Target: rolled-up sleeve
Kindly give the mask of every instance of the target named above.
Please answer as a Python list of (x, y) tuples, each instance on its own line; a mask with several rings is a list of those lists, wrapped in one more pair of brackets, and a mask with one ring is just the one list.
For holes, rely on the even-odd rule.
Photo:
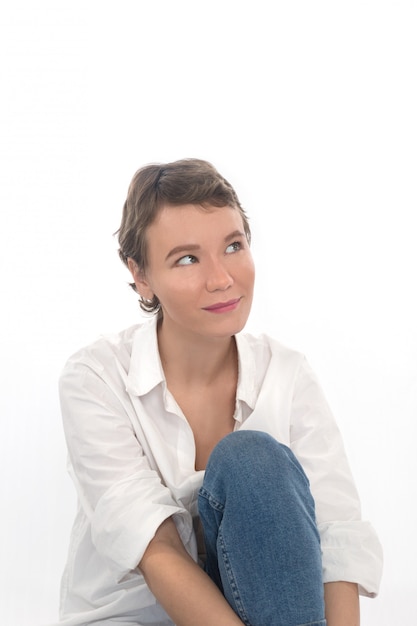
[(319, 525), (323, 558), (323, 579), (325, 583), (340, 580), (358, 583), (360, 595), (374, 597), (378, 594), (382, 569), (382, 552), (380, 543), (372, 526), (369, 522), (361, 520), (356, 521), (352, 520), (344, 522), (323, 523)]
[[(90, 522), (92, 541), (97, 551), (103, 558), (117, 581), (137, 567), (148, 545), (160, 524), (170, 516), (174, 516), (180, 534), (187, 534), (192, 522), (186, 519), (190, 514), (175, 502), (168, 488), (164, 486), (157, 471), (151, 467), (135, 434), (122, 402), (100, 374), (100, 368), (93, 369), (87, 364), (74, 360), (68, 362), (61, 376), (59, 388), (64, 428), (69, 453), (70, 469), (78, 494), (81, 505)], [(182, 535), (184, 543), (189, 538)]]
[(374, 530), (370, 523), (362, 520), (360, 502), (347, 459), (341, 435), (319, 384), (308, 363), (303, 359), (300, 364), (295, 383), (291, 414), (290, 433), (291, 447), (304, 468), (309, 479), (312, 493), (315, 500), (317, 522), (320, 533), (323, 558), (324, 582), (345, 581), (358, 583), (361, 595), (374, 596), (378, 593), (382, 570), (382, 548)]

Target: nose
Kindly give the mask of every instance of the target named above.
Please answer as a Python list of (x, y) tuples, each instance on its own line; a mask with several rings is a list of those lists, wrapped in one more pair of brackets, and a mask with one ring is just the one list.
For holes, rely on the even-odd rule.
[(225, 291), (233, 285), (233, 279), (222, 261), (218, 260), (213, 260), (210, 264), (207, 270), (207, 275), (206, 284), (208, 292), (213, 292), (218, 290)]

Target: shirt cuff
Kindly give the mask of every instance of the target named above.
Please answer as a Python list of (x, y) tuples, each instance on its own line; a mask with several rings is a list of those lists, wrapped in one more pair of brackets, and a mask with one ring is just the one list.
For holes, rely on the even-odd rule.
[(318, 528), (320, 533), (323, 565), (323, 583), (341, 581), (353, 582), (358, 584), (359, 592), (362, 596), (374, 597), (378, 594), (382, 572), (383, 557), (381, 545), (373, 528), (369, 522), (363, 521), (345, 521), (341, 522), (332, 522), (319, 524)]
[(172, 516), (182, 540), (190, 552), (189, 544), (192, 533), (192, 519), (190, 513), (175, 502), (169, 490), (160, 483), (154, 472), (148, 471), (119, 482), (111, 487), (100, 499), (91, 518), (92, 541), (100, 554), (105, 560), (118, 583), (128, 574), (136, 569), (146, 549), (162, 522)]

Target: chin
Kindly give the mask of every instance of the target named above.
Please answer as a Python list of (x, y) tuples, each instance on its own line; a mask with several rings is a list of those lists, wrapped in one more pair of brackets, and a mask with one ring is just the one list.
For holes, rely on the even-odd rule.
[(245, 319), (236, 321), (234, 323), (226, 324), (222, 333), (223, 329), (219, 329), (218, 337), (231, 337), (237, 334), (242, 331), (245, 327), (247, 322), (247, 316)]

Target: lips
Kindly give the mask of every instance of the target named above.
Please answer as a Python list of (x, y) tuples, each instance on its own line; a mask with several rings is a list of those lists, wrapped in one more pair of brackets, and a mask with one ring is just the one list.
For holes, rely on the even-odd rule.
[(240, 298), (236, 298), (226, 302), (222, 302), (216, 303), (207, 307), (202, 307), (207, 311), (211, 312), (216, 313), (226, 312), (234, 310), (240, 302)]

